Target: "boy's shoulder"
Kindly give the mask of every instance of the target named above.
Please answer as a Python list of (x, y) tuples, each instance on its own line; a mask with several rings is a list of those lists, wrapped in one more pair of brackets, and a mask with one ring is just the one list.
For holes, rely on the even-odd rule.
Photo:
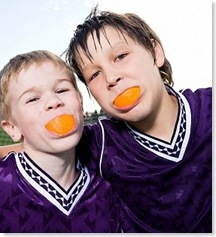
[(120, 134), (123, 132), (124, 134), (126, 130), (127, 132), (127, 127), (124, 121), (119, 120), (115, 118), (107, 116), (101, 116), (99, 117), (98, 117), (97, 121), (91, 124), (86, 124), (84, 127), (83, 137), (87, 138), (89, 140), (96, 142), (96, 143), (102, 140), (103, 140), (105, 133), (106, 135), (107, 136), (111, 136), (111, 137), (115, 134)]
[(209, 133), (211, 133), (212, 125), (212, 89), (213, 88), (210, 87), (206, 88), (200, 88), (193, 91), (189, 89), (185, 90), (181, 92), (188, 102), (189, 103), (191, 116), (192, 122), (192, 126), (197, 132), (198, 127), (200, 130), (201, 128), (206, 130), (204, 131), (209, 131)]
[(84, 131), (87, 130), (93, 130), (97, 131), (99, 129), (100, 131), (101, 127), (104, 127), (109, 128), (114, 127), (118, 126), (116, 127), (120, 128), (121, 126), (125, 126), (125, 123), (122, 121), (107, 115), (108, 116), (99, 116), (97, 120), (93, 123), (89, 124), (85, 124), (84, 127)]
[(179, 92), (181, 93), (187, 97), (200, 98), (211, 98), (212, 94), (212, 87), (208, 87), (204, 88), (199, 88), (195, 90), (188, 89), (180, 90)]
[[(14, 183), (14, 181), (16, 174), (15, 156), (15, 153), (13, 152), (9, 152), (7, 156), (3, 157), (0, 161), (0, 191), (3, 195), (4, 192), (4, 194), (8, 193), (11, 189)], [(2, 192), (1, 191), (2, 189)], [(7, 191), (8, 189), (8, 192)]]
[(193, 91), (190, 89), (188, 89), (180, 91), (186, 98), (192, 107), (193, 105), (194, 109), (196, 106), (198, 110), (202, 109), (206, 109), (211, 110), (212, 104), (212, 87), (208, 87), (206, 88), (199, 88)]
[(16, 153), (14, 152), (9, 152), (6, 156), (0, 159), (0, 170), (1, 172), (3, 168), (4, 170), (8, 169), (12, 169), (13, 166), (14, 168), (14, 165), (13, 165), (15, 161), (15, 157)]

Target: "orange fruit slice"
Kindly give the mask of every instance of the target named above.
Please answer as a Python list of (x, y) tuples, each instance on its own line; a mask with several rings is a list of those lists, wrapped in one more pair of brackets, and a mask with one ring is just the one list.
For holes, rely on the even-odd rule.
[(114, 103), (115, 106), (120, 107), (127, 107), (132, 105), (136, 102), (140, 95), (140, 88), (138, 87), (134, 87), (130, 88), (125, 91), (116, 98), (113, 103)]
[(49, 131), (59, 135), (63, 135), (67, 134), (73, 130), (75, 126), (75, 120), (73, 115), (65, 114), (60, 116), (59, 116), (49, 121), (45, 126)]

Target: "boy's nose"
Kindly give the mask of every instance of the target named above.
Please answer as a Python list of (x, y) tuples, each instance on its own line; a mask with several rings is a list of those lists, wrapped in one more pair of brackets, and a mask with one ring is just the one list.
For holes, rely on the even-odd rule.
[(107, 80), (107, 87), (110, 88), (111, 88), (118, 84), (119, 81), (122, 80), (122, 77), (118, 76), (119, 77), (111, 77), (108, 79)]
[(62, 104), (64, 104), (62, 100), (56, 96), (51, 96), (47, 99), (46, 110), (55, 109), (59, 108), (60, 107), (64, 105)]

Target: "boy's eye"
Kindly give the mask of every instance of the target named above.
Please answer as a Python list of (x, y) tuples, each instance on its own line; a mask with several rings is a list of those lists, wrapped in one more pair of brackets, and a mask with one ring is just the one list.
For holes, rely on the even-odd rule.
[(61, 88), (63, 89), (59, 89), (55, 92), (59, 94), (69, 91), (69, 88)]
[(125, 58), (128, 54), (129, 53), (123, 53), (125, 54), (121, 54), (115, 59), (117, 60), (121, 60)]
[(100, 71), (97, 71), (97, 72), (93, 74), (90, 78), (90, 81), (96, 78), (100, 73)]
[(34, 102), (40, 99), (38, 97), (34, 97), (29, 99), (28, 99), (26, 103), (28, 103), (26, 104)]

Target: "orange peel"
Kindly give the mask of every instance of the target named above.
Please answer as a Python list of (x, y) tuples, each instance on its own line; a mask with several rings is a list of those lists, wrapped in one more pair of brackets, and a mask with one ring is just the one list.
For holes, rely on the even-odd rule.
[(134, 104), (140, 96), (140, 88), (138, 87), (132, 87), (128, 89), (122, 93), (114, 100), (113, 104), (117, 107), (121, 108), (130, 106)]
[(75, 125), (75, 120), (73, 115), (68, 114), (64, 114), (57, 117), (56, 117), (48, 122), (45, 126), (47, 130), (53, 133), (60, 135), (65, 135), (72, 131), (74, 129)]

